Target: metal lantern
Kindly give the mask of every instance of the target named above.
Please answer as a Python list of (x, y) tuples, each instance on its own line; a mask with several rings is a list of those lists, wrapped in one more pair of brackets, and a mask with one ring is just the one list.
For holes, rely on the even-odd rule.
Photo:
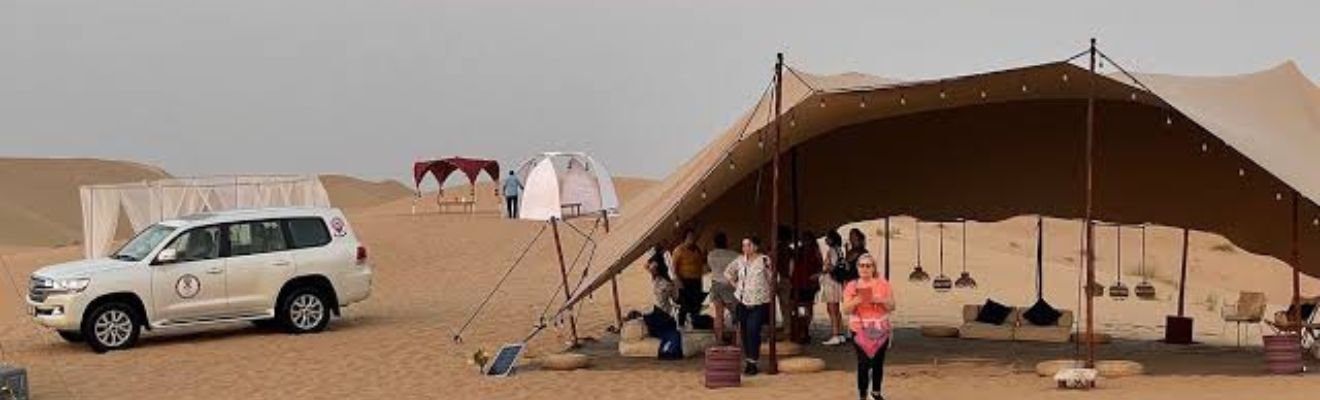
[(1121, 239), (1122, 225), (1115, 225), (1116, 233), (1116, 272), (1117, 278), (1115, 284), (1109, 287), (1108, 291), (1111, 298), (1118, 301), (1125, 300), (1129, 295), (1129, 289), (1121, 280), (1122, 276)]
[(917, 249), (916, 256), (916, 264), (913, 270), (909, 275), (908, 278), (910, 282), (924, 282), (930, 280), (929, 274), (923, 270), (921, 263), (921, 237), (920, 232), (921, 220), (916, 220), (916, 245)]
[(939, 263), (939, 275), (933, 280), (932, 285), (933, 289), (937, 292), (942, 293), (948, 292), (953, 286), (952, 280), (944, 273), (944, 254), (943, 239), (944, 227), (943, 223), (938, 224), (939, 234), (939, 248), (940, 252)]
[(977, 287), (977, 283), (967, 270), (967, 220), (962, 220), (962, 271), (959, 278), (954, 283), (955, 287), (960, 288), (969, 289)]
[(1148, 280), (1147, 274), (1145, 270), (1146, 250), (1146, 229), (1147, 225), (1143, 224), (1141, 227), (1141, 260), (1139, 265), (1142, 281), (1134, 287), (1135, 294), (1139, 299), (1146, 300), (1154, 300), (1156, 297), (1156, 288)]

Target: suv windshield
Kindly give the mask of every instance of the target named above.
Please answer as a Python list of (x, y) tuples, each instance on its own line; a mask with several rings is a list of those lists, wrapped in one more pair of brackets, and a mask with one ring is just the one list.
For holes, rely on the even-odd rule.
[(126, 261), (140, 261), (144, 258), (167, 237), (177, 228), (158, 224), (155, 224), (142, 231), (110, 257), (114, 259)]

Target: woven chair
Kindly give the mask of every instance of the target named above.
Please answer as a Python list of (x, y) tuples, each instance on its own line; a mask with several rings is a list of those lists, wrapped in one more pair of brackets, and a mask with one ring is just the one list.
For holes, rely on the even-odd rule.
[(1250, 325), (1257, 325), (1258, 329), (1263, 337), (1263, 330), (1260, 326), (1264, 318), (1267, 305), (1265, 293), (1257, 292), (1240, 292), (1237, 303), (1222, 305), (1221, 312), (1225, 330), (1228, 323), (1235, 323), (1237, 330), (1237, 346), (1241, 347), (1243, 334), (1242, 329), (1242, 324), (1248, 324), (1248, 335)]

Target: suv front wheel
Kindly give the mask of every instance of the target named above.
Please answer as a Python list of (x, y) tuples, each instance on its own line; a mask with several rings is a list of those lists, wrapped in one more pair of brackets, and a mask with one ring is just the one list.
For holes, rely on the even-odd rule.
[(331, 316), (329, 303), (326, 296), (321, 291), (314, 287), (301, 287), (291, 291), (281, 299), (277, 318), (284, 326), (288, 332), (297, 334), (322, 332), (327, 326)]
[(130, 305), (117, 301), (111, 301), (99, 305), (93, 309), (83, 321), (81, 331), (85, 340), (95, 352), (99, 353), (130, 348), (135, 344), (139, 337), (140, 331), (140, 324), (134, 315), (135, 311)]

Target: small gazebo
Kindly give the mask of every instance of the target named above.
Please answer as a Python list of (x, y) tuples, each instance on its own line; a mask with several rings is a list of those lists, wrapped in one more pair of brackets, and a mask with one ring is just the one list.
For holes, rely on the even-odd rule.
[[(437, 203), (442, 209), (448, 205), (459, 205), (471, 212), (475, 204), (475, 183), (483, 170), (498, 187), (500, 169), (498, 161), (493, 160), (456, 157), (442, 158), (444, 159), (416, 161), (413, 166), (414, 183), (417, 197), (421, 196), (420, 185), (428, 173), (434, 176), (439, 187), (436, 198)], [(444, 193), (443, 185), (447, 178), (455, 171), (461, 171), (468, 179), (470, 187), (470, 198), (446, 202), (441, 200)]]

